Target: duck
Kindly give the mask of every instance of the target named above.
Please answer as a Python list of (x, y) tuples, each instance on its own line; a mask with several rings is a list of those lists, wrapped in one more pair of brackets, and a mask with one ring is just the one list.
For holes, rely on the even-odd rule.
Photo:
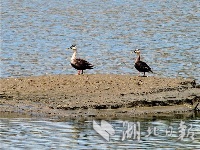
[(134, 64), (135, 68), (140, 72), (138, 73), (143, 72), (143, 74), (144, 72), (143, 77), (147, 77), (145, 74), (145, 72), (149, 72), (153, 73), (153, 72), (149, 66), (144, 62), (140, 60), (140, 49), (136, 49), (135, 51), (134, 49), (134, 53), (138, 54), (137, 55), (137, 57), (135, 61), (135, 66)]
[(68, 48), (66, 49), (70, 49), (73, 50), (73, 54), (71, 58), (71, 66), (77, 70), (78, 70), (78, 75), (83, 74), (83, 70), (89, 69), (93, 69), (94, 65), (93, 65), (87, 61), (83, 59), (77, 58), (76, 57), (77, 51), (77, 47), (76, 45), (72, 45)]

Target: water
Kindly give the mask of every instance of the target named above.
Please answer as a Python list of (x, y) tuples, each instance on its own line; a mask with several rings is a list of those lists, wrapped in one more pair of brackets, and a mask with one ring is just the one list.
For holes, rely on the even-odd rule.
[(135, 54), (130, 54), (130, 51), (138, 48), (142, 48), (142, 59), (149, 64), (155, 73), (154, 76), (175, 77), (187, 77), (194, 78), (200, 81), (200, 66), (199, 62), (200, 54), (200, 32), (199, 28), (200, 20), (200, 4), (198, 0), (191, 0), (187, 1), (181, 0), (169, 1), (123, 0), (124, 1), (116, 0), (112, 1), (106, 0), (101, 1), (91, 0), (84, 1), (82, 0), (69, 1), (61, 0), (57, 1), (51, 0), (26, 0), (22, 1), (18, 0), (1, 1), (1, 35), (2, 39), (1, 48), (1, 77), (15, 77), (51, 74), (73, 74), (77, 72), (70, 66), (70, 59), (72, 52), (65, 49), (73, 44), (77, 44), (79, 51), (79, 56), (86, 59), (90, 62), (95, 65), (95, 69), (87, 72), (93, 74), (104, 73), (108, 74), (112, 73), (117, 74), (137, 74), (134, 64)]
[[(96, 132), (93, 128), (93, 120), (77, 121), (59, 121), (43, 119), (43, 120), (34, 119), (26, 118), (0, 118), (0, 141), (1, 143), (0, 148), (12, 150), (13, 149), (81, 149), (124, 149), (122, 148), (131, 149), (146, 149), (144, 148), (155, 149), (200, 149), (200, 118), (186, 119), (188, 120), (180, 119), (158, 119), (153, 121), (145, 119), (146, 120), (131, 119), (133, 120), (107, 120), (108, 123), (112, 125), (114, 130), (115, 130), (115, 134), (111, 135), (109, 141), (107, 141)], [(125, 133), (128, 129), (127, 123), (129, 123), (129, 127), (136, 125), (136, 130), (130, 130), (130, 139), (127, 138), (126, 134), (123, 139), (123, 132)], [(183, 131), (183, 140), (179, 139), (180, 135), (181, 135), (180, 130), (181, 130), (180, 125), (181, 121), (187, 127)], [(136, 137), (134, 138), (135, 131), (139, 131), (140, 129), (140, 134), (136, 134)], [(100, 124), (100, 120), (94, 120), (99, 126)], [(149, 127), (153, 131), (148, 132)], [(122, 125), (126, 122), (126, 124)], [(155, 133), (153, 130), (155, 129)]]
[[(94, 69), (86, 72), (94, 74), (102, 73), (109, 74), (137, 74), (134, 64), (135, 54), (130, 54), (130, 51), (138, 48), (142, 48), (142, 59), (147, 62), (155, 73), (154, 76), (173, 77), (181, 77), (194, 78), (200, 81), (200, 66), (199, 62), (200, 54), (200, 32), (199, 28), (200, 22), (200, 4), (198, 0), (183, 0), (163, 1), (153, 0), (149, 1), (145, 0), (101, 0), (103, 1), (89, 0), (85, 1), (81, 0), (22, 0), (7, 0), (1, 2), (1, 47), (0, 62), (1, 78), (11, 77), (34, 76), (49, 74), (73, 74), (76, 72), (70, 65), (70, 59), (72, 52), (65, 49), (73, 44), (77, 44), (80, 57), (85, 59), (95, 65)], [(116, 132), (111, 138), (111, 142), (106, 142), (92, 127), (92, 121), (71, 121), (59, 122), (52, 120), (48, 120), (28, 118), (0, 118), (0, 145), (2, 149), (86, 149), (90, 148), (115, 149), (129, 148), (142, 149), (148, 148), (153, 149), (157, 148), (180, 149), (188, 148), (195, 149), (200, 149), (200, 125), (199, 118), (192, 119), (188, 118), (184, 120), (188, 126), (192, 123), (193, 127), (192, 130), (195, 134), (195, 139), (186, 138), (182, 141), (177, 141), (178, 135), (178, 129), (181, 119), (162, 119), (155, 121), (141, 120), (141, 142), (134, 139), (128, 139), (121, 141), (124, 120), (112, 120), (108, 121), (115, 127)], [(154, 126), (159, 128), (161, 132), (159, 136), (144, 137), (148, 126)], [(165, 136), (165, 130), (169, 125), (174, 126), (175, 132), (170, 136)], [(139, 120), (129, 120), (127, 121), (134, 122)]]

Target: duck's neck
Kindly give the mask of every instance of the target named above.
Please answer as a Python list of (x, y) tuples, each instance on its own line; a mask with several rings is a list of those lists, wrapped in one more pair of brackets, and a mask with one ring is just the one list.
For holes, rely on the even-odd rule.
[(136, 64), (139, 60), (140, 62), (140, 54), (138, 54), (138, 56), (135, 61)]
[(75, 50), (71, 58), (71, 62), (72, 62), (76, 59), (76, 55), (77, 51)]

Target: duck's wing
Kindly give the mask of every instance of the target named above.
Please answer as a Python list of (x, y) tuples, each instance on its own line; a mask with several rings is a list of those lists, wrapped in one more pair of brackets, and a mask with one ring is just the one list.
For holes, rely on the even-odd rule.
[(152, 72), (153, 74), (153, 72), (149, 66), (144, 62), (142, 61), (137, 61), (139, 62), (135, 63), (135, 66), (138, 71), (143, 72)]
[(77, 58), (76, 60), (75, 58), (73, 65), (77, 67), (76, 68), (80, 69), (78, 70), (92, 69), (93, 69), (93, 65), (87, 61), (83, 59)]

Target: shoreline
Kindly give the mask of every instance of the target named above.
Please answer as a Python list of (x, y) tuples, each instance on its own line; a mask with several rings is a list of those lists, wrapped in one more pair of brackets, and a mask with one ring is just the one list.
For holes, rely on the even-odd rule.
[[(8, 78), (0, 79), (1, 90), (0, 93), (0, 113), (15, 113), (24, 114), (29, 116), (48, 117), (76, 118), (79, 117), (83, 118), (94, 117), (106, 117), (110, 118), (125, 117), (132, 117), (145, 115), (164, 115), (176, 113), (192, 112), (200, 101), (200, 86), (196, 85), (195, 81), (191, 79), (173, 78), (147, 77), (141, 77), (130, 75), (99, 74), (91, 74), (87, 75), (50, 75), (31, 77)], [(200, 105), (195, 109), (200, 109)]]

